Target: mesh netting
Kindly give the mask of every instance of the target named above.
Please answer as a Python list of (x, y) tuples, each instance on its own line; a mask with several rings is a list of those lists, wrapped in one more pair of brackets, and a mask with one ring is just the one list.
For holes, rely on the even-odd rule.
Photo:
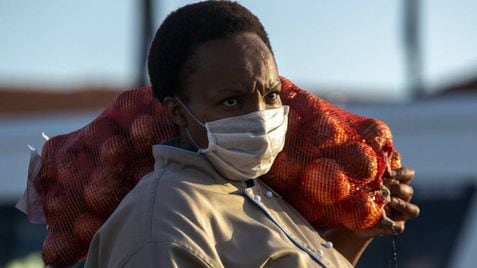
[[(153, 166), (152, 145), (162, 143), (178, 136), (178, 130), (167, 118), (160, 103), (153, 99), (151, 88), (143, 88), (128, 91), (120, 95), (111, 106), (85, 127), (69, 134), (53, 137), (43, 147), (41, 159), (42, 165), (37, 186), (43, 197), (43, 207), (49, 234), (43, 243), (43, 258), (45, 263), (60, 267), (70, 265), (85, 257), (90, 242), (94, 234), (110, 215), (122, 199)], [(393, 149), (391, 131), (383, 122), (349, 113), (297, 87), (282, 77), (282, 102), (290, 107), (289, 123), (285, 149), (278, 156), (271, 171), (262, 179), (282, 195), (316, 227), (321, 229), (342, 226), (355, 230), (372, 227), (381, 217), (385, 200), (381, 193), (382, 175), (390, 169), (400, 166), (399, 155)]]
[(387, 202), (386, 193), (382, 188), (383, 182), (382, 178), (385, 173), (401, 166), (399, 153), (395, 151), (392, 142), (392, 135), (388, 126), (382, 121), (353, 114), (331, 104), (297, 87), (288, 80), (282, 78), (283, 91), (281, 95), (283, 104), (290, 105), (289, 124), (284, 151), (277, 157), (271, 171), (262, 179), (279, 193), (307, 219), (316, 229), (326, 229), (341, 226), (354, 230), (360, 230), (372, 227), (381, 219), (384, 206)]
[(42, 151), (42, 167), (40, 171), (39, 187), (43, 197), (43, 207), (49, 234), (43, 244), (43, 258), (46, 264), (57, 266), (67, 266), (85, 257), (90, 242), (94, 234), (110, 215), (122, 199), (146, 173), (152, 171), (154, 162), (151, 145), (165, 142), (178, 134), (174, 125), (168, 121), (160, 103), (154, 99), (150, 88), (142, 88), (128, 91), (120, 95), (111, 106), (102, 113), (93, 121), (81, 129), (71, 133), (54, 137), (45, 144)]

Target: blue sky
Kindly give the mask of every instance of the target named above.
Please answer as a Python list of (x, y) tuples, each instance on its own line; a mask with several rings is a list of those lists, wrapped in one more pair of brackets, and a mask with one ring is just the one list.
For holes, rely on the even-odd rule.
[[(374, 0), (298, 0), (294, 1), (276, 0), (239, 0), (261, 19), (269, 33), (281, 73), (303, 86), (312, 85), (317, 88), (353, 90), (357, 93), (378, 96), (402, 97), (406, 94), (401, 33), (401, 1), (395, 0), (384, 1)], [(66, 85), (106, 83), (124, 87), (130, 85), (134, 76), (138, 25), (137, 0), (88, 0), (76, 1), (54, 0), (0, 0), (0, 84), (39, 85), (52, 85), (60, 88)], [(432, 88), (447, 81), (468, 75), (473, 71), (477, 73), (477, 1), (467, 0), (454, 1), (442, 0), (424, 0), (422, 4), (422, 33), (425, 83)], [(157, 26), (165, 15), (180, 6), (195, 1), (166, 0), (160, 2)]]

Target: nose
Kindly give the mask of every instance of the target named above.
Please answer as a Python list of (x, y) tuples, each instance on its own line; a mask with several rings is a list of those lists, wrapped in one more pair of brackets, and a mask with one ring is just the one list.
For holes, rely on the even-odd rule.
[(266, 110), (268, 105), (267, 104), (264, 99), (264, 96), (258, 91), (257, 90), (255, 95), (254, 93), (252, 104), (253, 103), (252, 107), (250, 112), (254, 112), (259, 111)]

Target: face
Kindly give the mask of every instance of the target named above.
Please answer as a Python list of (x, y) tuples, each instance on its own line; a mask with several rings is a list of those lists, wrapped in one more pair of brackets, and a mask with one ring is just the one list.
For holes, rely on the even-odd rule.
[[(182, 95), (178, 96), (194, 116), (203, 123), (220, 119), (242, 115), (266, 109), (277, 108), (282, 106), (279, 95), (281, 88), (277, 67), (273, 56), (267, 46), (256, 34), (248, 33), (243, 33), (226, 40), (217, 40), (205, 42), (199, 46), (194, 54), (186, 65), (183, 77), (183, 90)], [(186, 127), (200, 148), (207, 148), (208, 144), (206, 129), (190, 115), (178, 101), (170, 96), (164, 100), (164, 105), (170, 118), (181, 128), (183, 142), (190, 145), (190, 141), (183, 131)]]

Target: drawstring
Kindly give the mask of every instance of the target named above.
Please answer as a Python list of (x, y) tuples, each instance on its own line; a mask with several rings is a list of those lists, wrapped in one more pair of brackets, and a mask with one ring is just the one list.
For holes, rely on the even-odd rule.
[(392, 257), (390, 261), (389, 262), (389, 267), (392, 268), (398, 268), (399, 266), (398, 259), (397, 246), (398, 234), (395, 230), (394, 226), (392, 226), (393, 230), (392, 245)]

